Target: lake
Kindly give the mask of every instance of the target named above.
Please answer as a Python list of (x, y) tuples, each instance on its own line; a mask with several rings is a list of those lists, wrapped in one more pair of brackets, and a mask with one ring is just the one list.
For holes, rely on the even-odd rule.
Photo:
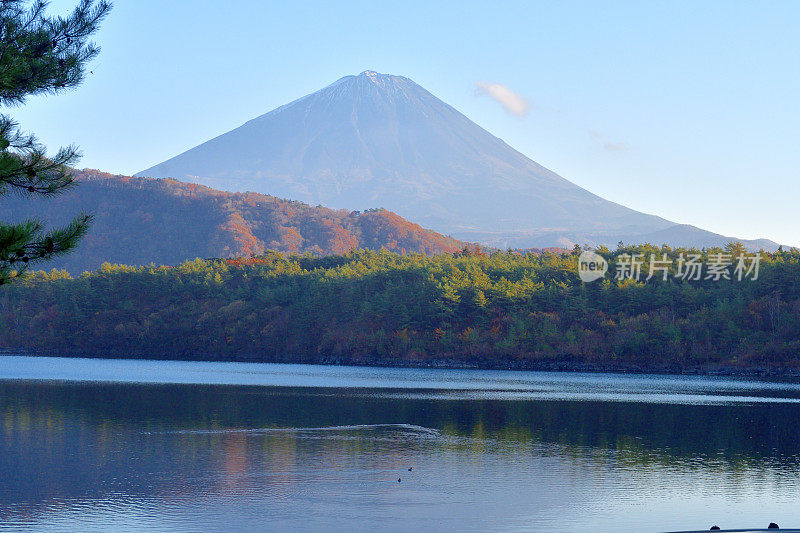
[(367, 531), (655, 531), (766, 526), (771, 520), (784, 527), (800, 525), (800, 383), (714, 377), (343, 367), (302, 365), (47, 358), (0, 356), (0, 530), (81, 531), (230, 531), (234, 530)]

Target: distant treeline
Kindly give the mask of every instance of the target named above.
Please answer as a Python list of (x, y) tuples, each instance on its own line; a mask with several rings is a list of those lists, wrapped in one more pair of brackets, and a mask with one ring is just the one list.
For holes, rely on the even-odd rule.
[[(736, 279), (734, 268), (742, 247), (734, 243), (725, 248), (699, 251), (641, 246), (598, 251), (611, 262), (606, 278), (587, 284), (578, 279), (578, 251), (565, 254), (482, 253), (475, 250), (429, 256), (358, 250), (332, 257), (291, 256), (275, 253), (239, 260), (193, 260), (174, 267), (134, 267), (109, 264), (73, 279), (65, 271), (35, 272), (22, 282), (0, 289), (0, 348), (22, 349), (49, 354), (153, 358), (532, 368), (655, 371), (800, 372), (800, 252), (793, 250), (761, 255), (758, 278)], [(707, 265), (730, 256), (729, 279), (680, 279), (681, 255), (700, 254)], [(614, 272), (634, 254), (644, 254), (641, 281), (615, 279)], [(646, 280), (650, 254), (663, 261), (666, 253), (670, 269)]]

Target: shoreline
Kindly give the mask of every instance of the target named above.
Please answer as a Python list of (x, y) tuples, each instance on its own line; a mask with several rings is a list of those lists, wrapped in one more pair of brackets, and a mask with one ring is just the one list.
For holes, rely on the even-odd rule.
[(102, 356), (79, 351), (59, 351), (0, 348), (0, 357), (9, 356), (97, 359), (102, 360), (136, 360), (159, 361), (239, 363), (250, 363), (388, 368), (444, 369), (453, 370), (493, 370), (543, 372), (611, 374), (729, 377), (794, 378), (800, 379), (800, 369), (780, 367), (760, 367), (700, 366), (693, 367), (661, 366), (644, 367), (640, 366), (606, 365), (568, 361), (488, 361), (477, 363), (453, 359), (435, 359), (423, 361), (403, 360), (363, 360), (359, 359), (347, 360), (336, 357), (324, 357), (313, 360), (281, 360), (249, 356), (219, 359), (211, 356), (202, 356), (180, 358), (170, 357), (157, 357), (152, 354), (128, 354), (112, 353)]

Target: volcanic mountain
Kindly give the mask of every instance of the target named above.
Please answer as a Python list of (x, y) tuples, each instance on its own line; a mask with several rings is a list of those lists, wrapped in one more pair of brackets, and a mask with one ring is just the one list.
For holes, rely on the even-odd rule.
[[(645, 214), (604, 199), (572, 183), (521, 154), (406, 77), (366, 71), (356, 76), (347, 76), (318, 91), (273, 110), (237, 128), (137, 174), (199, 183), (224, 190), (252, 191), (335, 208), (362, 209), (377, 207), (387, 208), (419, 224), (456, 237), (502, 247), (570, 246), (575, 243), (616, 245), (617, 241), (678, 245), (710, 246), (723, 244), (733, 239)], [(778, 246), (770, 241), (744, 241), (749, 247), (771, 249)]]

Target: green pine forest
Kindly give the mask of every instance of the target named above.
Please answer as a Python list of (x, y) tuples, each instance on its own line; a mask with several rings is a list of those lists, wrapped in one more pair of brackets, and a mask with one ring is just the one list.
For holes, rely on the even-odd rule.
[[(613, 276), (621, 254), (666, 254), (673, 259), (686, 250), (642, 246), (599, 251), (610, 260), (610, 271), (603, 280), (582, 283), (577, 274), (577, 253), (486, 253), (477, 248), (431, 256), (362, 250), (331, 256), (289, 255), (273, 252), (251, 258), (194, 260), (175, 266), (131, 266), (104, 264), (100, 269), (72, 278), (65, 270), (37, 271), (0, 292), (0, 348), (9, 351), (81, 356), (394, 365), (679, 372), (758, 372), (795, 373), (800, 367), (800, 252), (795, 249), (762, 255), (758, 279), (689, 281), (675, 278), (675, 263), (666, 282), (660, 274), (648, 281), (618, 280)], [(732, 243), (725, 252), (737, 254), (740, 246)], [(723, 251), (714, 249), (698, 252), (708, 256)]]
[[(0, 229), (0, 351), (82, 356), (516, 368), (690, 372), (770, 372), (800, 374), (800, 251), (763, 253), (758, 279), (682, 279), (675, 268), (682, 254), (699, 253), (707, 264), (714, 255), (744, 253), (741, 243), (730, 243), (725, 249), (689, 250), (645, 245), (598, 251), (610, 260), (610, 274), (604, 279), (586, 284), (578, 275), (579, 249), (488, 252), (419, 226), (380, 208), (363, 212), (327, 209), (253, 193), (228, 193), (178, 181), (114, 176), (94, 171), (73, 172), (80, 151), (71, 145), (48, 156), (44, 146), (6, 114), (0, 115), (0, 195), (5, 203)], [(3, 38), (0, 66), (0, 106), (23, 105), (27, 96), (55, 94), (78, 85), (99, 48), (89, 40), (112, 6), (106, 1), (82, 0), (68, 17), (46, 16), (46, 2), (4, 1), (0, 25)], [(672, 259), (668, 279), (615, 279), (613, 275), (631, 253)], [(103, 261), (141, 264), (150, 260), (164, 265), (132, 266), (108, 263), (73, 278), (67, 270), (29, 272), (43, 263), (77, 272), (94, 268)], [(177, 262), (196, 254), (223, 258)], [(79, 181), (83, 192), (68, 191)]]

